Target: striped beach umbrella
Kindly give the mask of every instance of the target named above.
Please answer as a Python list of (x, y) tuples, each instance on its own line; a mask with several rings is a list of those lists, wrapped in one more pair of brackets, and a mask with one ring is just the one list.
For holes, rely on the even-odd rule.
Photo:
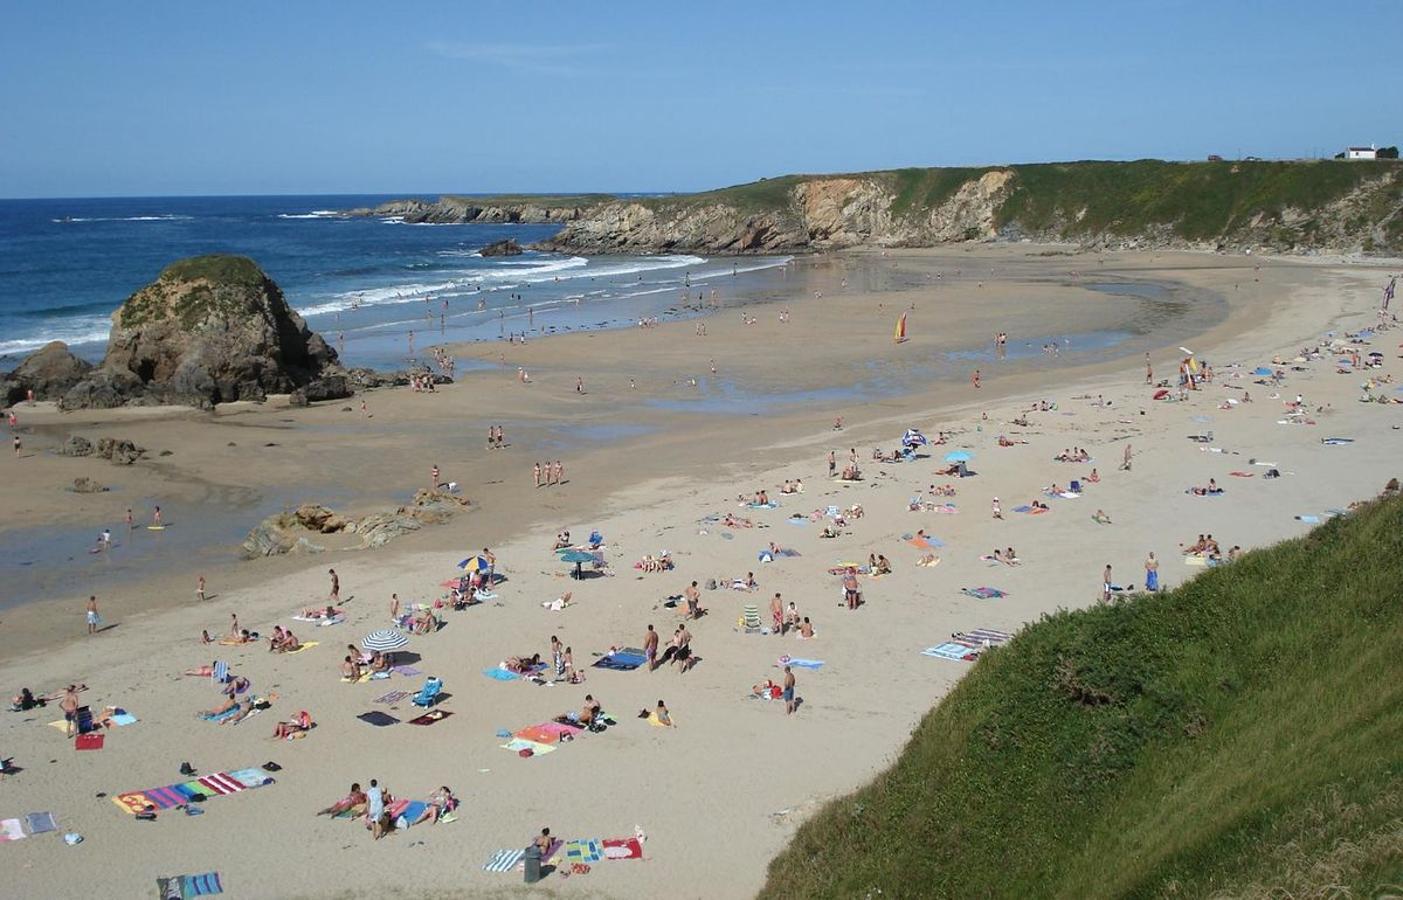
[(483, 556), (477, 555), (465, 559), (458, 564), (458, 568), (471, 573), (491, 569), (493, 564)]
[(407, 646), (408, 638), (401, 632), (391, 629), (381, 629), (372, 632), (365, 636), (361, 643), (362, 648), (369, 652), (379, 651), (386, 652), (397, 650)]

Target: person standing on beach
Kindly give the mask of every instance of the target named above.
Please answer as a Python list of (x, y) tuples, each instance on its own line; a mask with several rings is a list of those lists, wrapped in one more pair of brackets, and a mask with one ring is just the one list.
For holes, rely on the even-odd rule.
[(22, 444), (20, 436), (17, 433), (13, 438), (13, 443), (14, 453), (17, 459), (22, 455)]
[(1159, 565), (1154, 553), (1150, 552), (1145, 563), (1145, 587), (1147, 591), (1155, 592), (1159, 591), (1158, 568)]
[(96, 633), (101, 620), (95, 595), (91, 595), (87, 603), (86, 610), (86, 615), (87, 631), (88, 635), (92, 635)]
[(160, 505), (155, 505), (153, 512), (153, 524), (159, 528), (162, 524), (162, 515)]
[(1121, 469), (1127, 471), (1131, 471), (1132, 444), (1127, 443), (1124, 450), (1123, 457), (1123, 461)]
[(339, 602), (339, 594), (340, 588), (339, 577), (333, 568), (329, 568), (328, 572), (331, 584), (329, 598), (330, 602), (334, 603)]
[(648, 624), (645, 635), (644, 646), (645, 656), (649, 672), (654, 671), (657, 665), (656, 661), (659, 638), (652, 624)]
[(1112, 597), (1113, 590), (1112, 573), (1112, 565), (1106, 564), (1103, 574), (1102, 603), (1109, 603)]
[(554, 482), (558, 485), (563, 483), (563, 477), (564, 473), (563, 464), (560, 460), (556, 460), (553, 469)]
[(694, 579), (688, 587), (684, 589), (684, 596), (687, 613), (686, 614), (688, 618), (699, 619), (700, 611), (699, 603), (701, 594), (698, 588), (698, 582)]
[(782, 696), (785, 702), (787, 715), (792, 715), (797, 707), (795, 699), (795, 692), (796, 680), (790, 665), (784, 666), (784, 675)]
[(577, 381), (576, 385), (575, 390), (577, 394), (584, 394), (583, 381), (582, 377), (577, 377)]
[(76, 685), (70, 683), (65, 690), (60, 706), (64, 713), (66, 737), (73, 738), (77, 727), (77, 711), (79, 707), (79, 702)]
[(198, 601), (203, 602), (206, 600), (206, 579), (202, 574), (198, 576), (196, 595)]
[(971, 377), (971, 381), (974, 388), (979, 389), (981, 386), (981, 374), (980, 370), (976, 368)]
[(431, 468), (431, 489), (436, 489), (439, 483), (440, 475), (440, 469), (435, 463)]
[(1145, 383), (1149, 385), (1153, 383), (1153, 373), (1150, 355), (1147, 351), (1145, 355), (1146, 375), (1146, 379)]
[(830, 449), (827, 460), (828, 464), (828, 474), (831, 479), (836, 474), (836, 456), (834, 451)]
[(126, 524), (129, 530), (134, 529), (134, 517), (131, 508), (127, 508), (125, 518)]
[(1002, 519), (1000, 503), (999, 498), (994, 497), (992, 503), (992, 518), (997, 519)]
[(533, 468), (534, 480), (534, 485), (537, 489), (541, 486), (542, 480), (542, 468), (539, 461), (535, 463)]

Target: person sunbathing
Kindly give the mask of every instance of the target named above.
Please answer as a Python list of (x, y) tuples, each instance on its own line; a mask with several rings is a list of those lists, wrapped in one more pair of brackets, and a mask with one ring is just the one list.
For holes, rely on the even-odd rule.
[(573, 592), (566, 591), (562, 596), (552, 601), (543, 602), (542, 605), (551, 611), (560, 611), (572, 604)]
[(1044, 503), (1038, 500), (1034, 499), (1030, 505), (1033, 509), (1042, 510), (1046, 511), (1050, 508)]
[(762, 699), (769, 700), (778, 699), (782, 693), (782, 689), (772, 680), (768, 678), (762, 682), (752, 686), (752, 696)]
[(1031, 425), (1025, 415), (1021, 415), (1013, 420), (1012, 420), (1011, 424), (1022, 427), (1028, 427)]
[(815, 637), (814, 629), (808, 617), (804, 617), (799, 624), (799, 639), (811, 639)]
[(849, 465), (844, 467), (841, 474), (840, 480), (845, 481), (857, 481), (861, 479), (860, 471), (856, 465)]
[(1009, 547), (1005, 550), (1004, 557), (1004, 562), (1010, 565), (1018, 565), (1020, 562), (1013, 547)]
[(1112, 524), (1111, 518), (1101, 509), (1098, 508), (1093, 516), (1092, 515), (1093, 520), (1100, 524)]
[(580, 725), (587, 728), (594, 724), (601, 712), (602, 708), (601, 704), (590, 695), (587, 694), (577, 719)]
[(838, 538), (842, 532), (832, 527), (832, 526), (826, 525), (823, 529), (819, 536), (821, 538)]
[(951, 463), (943, 468), (935, 470), (935, 475), (952, 476), (959, 475), (960, 465), (959, 463)]
[(368, 800), (359, 783), (352, 783), (348, 795), (332, 805), (317, 812), (317, 816), (325, 815), (334, 816), (351, 810), (358, 806), (366, 805)]
[(735, 528), (749, 528), (754, 526), (750, 519), (738, 517), (728, 513), (723, 518), (723, 526)]
[(422, 635), (430, 633), (436, 628), (437, 620), (430, 608), (424, 607), (411, 615), (411, 629), (413, 634)]
[(241, 702), (234, 696), (228, 696), (223, 702), (213, 709), (202, 711), (199, 715), (203, 718), (209, 719), (216, 718), (240, 706)]
[(442, 786), (431, 794), (427, 801), (427, 805), (421, 816), (409, 825), (417, 825), (425, 822), (436, 823), (445, 815), (456, 809), (459, 802), (448, 786)]
[(387, 672), (391, 668), (389, 659), (382, 651), (376, 651), (372, 653), (371, 658), (368, 664), (368, 669), (373, 673)]
[(280, 722), (276, 725), (274, 739), (287, 739), (299, 734), (308, 732), (311, 728), (313, 723), (309, 713), (303, 709), (289, 721)]
[(1094, 466), (1090, 474), (1084, 479), (1090, 483), (1099, 483), (1100, 479), (1099, 473)]
[(939, 564), (940, 560), (934, 553), (927, 553), (917, 560), (916, 565), (923, 567), (933, 567)]
[(535, 670), (541, 663), (541, 653), (535, 653), (528, 656), (509, 656), (502, 664), (503, 668), (518, 674), (525, 674)]
[(255, 706), (255, 701), (252, 697), (236, 703), (237, 711), (233, 714), (225, 718), (219, 719), (218, 724), (222, 725), (231, 724), (237, 724), (250, 715)]

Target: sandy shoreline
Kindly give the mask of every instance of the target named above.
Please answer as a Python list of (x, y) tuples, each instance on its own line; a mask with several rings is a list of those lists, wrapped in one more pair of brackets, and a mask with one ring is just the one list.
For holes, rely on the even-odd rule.
[[(90, 684), (89, 703), (124, 705), (142, 721), (109, 734), (104, 751), (75, 754), (41, 712), (0, 718), (0, 748), (25, 770), (2, 784), (3, 818), (49, 808), (86, 842), (72, 849), (46, 835), (13, 845), (17, 888), (32, 895), (75, 896), (98, 874), (124, 895), (146, 890), (157, 875), (219, 869), (234, 897), (483, 892), (520, 880), (479, 870), (491, 850), (523, 844), (542, 824), (567, 837), (616, 837), (640, 825), (648, 832), (645, 863), (600, 862), (588, 876), (547, 882), (562, 892), (643, 897), (663, 882), (708, 886), (686, 896), (747, 896), (806, 808), (871, 776), (968, 665), (921, 657), (918, 651), (956, 630), (1017, 627), (1048, 610), (1092, 603), (1102, 564), (1138, 585), (1145, 552), (1156, 551), (1167, 587), (1202, 570), (1181, 564), (1175, 544), (1211, 530), (1224, 545), (1256, 546), (1303, 530), (1293, 515), (1318, 515), (1376, 491), (1391, 474), (1396, 408), (1354, 403), (1360, 376), (1338, 376), (1323, 362), (1291, 375), (1280, 393), (1334, 406), (1315, 426), (1277, 426), (1282, 401), (1224, 367), (1234, 361), (1251, 368), (1331, 330), (1370, 324), (1380, 276), (1371, 270), (1184, 254), (1035, 257), (1019, 247), (892, 255), (912, 284), (893, 293), (840, 285), (851, 271), (881, 272), (843, 259), (817, 262), (793, 297), (753, 307), (761, 323), (743, 326), (738, 308), (710, 317), (704, 340), (684, 321), (653, 329), (574, 335), (477, 350), (503, 367), (435, 395), (371, 394), (372, 420), (333, 406), (301, 411), (229, 410), (218, 419), (180, 414), (142, 422), (140, 444), (175, 450), (167, 464), (121, 470), (123, 488), (75, 513), (56, 489), (94, 464), (40, 455), (20, 460), (27, 478), (0, 493), (14, 522), (74, 524), (149, 495), (187, 519), (256, 485), (303, 485), (304, 496), (353, 480), (352, 507), (392, 506), (425, 482), (431, 461), (462, 481), (480, 509), (386, 549), (208, 568), (215, 601), (193, 607), (193, 573), (98, 592), (114, 631), (81, 641), (81, 599), (32, 603), (4, 611), (0, 644), (10, 687), (49, 691), (75, 679)], [(386, 623), (387, 598), (430, 599), (459, 557), (487, 544), (503, 562), (502, 603), (449, 614), (442, 632), (410, 640), (421, 669), (445, 678), (454, 717), (432, 728), (372, 728), (354, 719), (388, 689), (417, 689), (418, 678), (386, 686), (336, 683), (337, 648)], [(1075, 288), (1070, 271), (1087, 280), (1166, 280), (1225, 298), (1226, 310), (1140, 335), (1160, 377), (1174, 377), (1172, 347), (1185, 342), (1218, 365), (1219, 380), (1181, 405), (1149, 402), (1138, 348), (991, 363), (939, 361), (940, 348), (966, 346), (997, 330), (1026, 335), (1019, 303), (1044, 302), (1033, 319), (1049, 334), (1084, 333), (1135, 319), (1137, 301)], [(689, 674), (589, 670), (582, 686), (500, 684), (480, 674), (508, 654), (541, 651), (557, 632), (583, 667), (610, 644), (637, 645), (649, 621), (667, 636), (677, 619), (656, 603), (694, 579), (757, 573), (759, 593), (706, 592), (711, 614), (691, 627), (702, 663)], [(223, 625), (231, 611), (264, 632), (325, 592), (326, 567), (335, 565), (350, 595), (347, 625), (297, 631), (323, 645), (290, 657), (228, 647), (219, 656), (279, 698), (270, 712), (233, 729), (191, 720), (219, 698), (209, 684), (177, 674), (211, 657), (192, 637)], [(207, 816), (139, 823), (96, 796), (173, 782), (183, 759), (205, 772), (280, 761), (279, 784), (208, 804)], [(411, 797), (448, 783), (467, 803), (459, 823), (413, 829), (374, 846), (356, 826), (310, 815), (370, 776)], [(938, 458), (892, 466), (869, 462), (872, 446), (891, 447), (907, 424), (952, 433), (950, 446), (971, 449), (979, 476), (957, 483), (958, 515), (908, 512), (906, 499), (933, 481)], [(577, 707), (586, 691), (600, 698), (621, 724), (537, 760), (512, 757), (492, 735)], [(604, 530), (616, 576), (569, 584), (548, 551), (556, 528)], [(777, 589), (815, 619), (817, 641), (738, 634), (733, 627), (743, 602), (761, 604)], [(823, 670), (800, 673), (801, 713), (741, 699), (783, 653), (825, 659)], [(892, 558), (894, 575), (864, 582), (868, 605), (853, 614), (839, 609), (828, 565), (875, 551)], [(1094, 464), (1103, 481), (1036, 518), (1010, 513), (1050, 481), (1084, 477)], [(786, 525), (788, 513), (859, 502), (867, 512), (843, 539), (820, 541), (818, 523)], [(855, 446), (870, 477), (855, 487), (827, 482), (822, 454)], [(901, 536), (921, 527), (945, 540), (940, 567), (921, 569)], [(564, 457), (569, 485), (532, 492), (529, 463), (548, 453)], [(273, 722), (308, 708), (320, 727), (292, 745), (268, 740)], [(1273, 460), (1289, 475), (1276, 482), (1229, 476), (1253, 458)], [(680, 727), (652, 729), (632, 715), (665, 697)], [(739, 510), (735, 497), (763, 486), (785, 506), (772, 512)], [(896, 309), (914, 301), (912, 342), (895, 348), (889, 336)], [(678, 569), (639, 577), (631, 563), (666, 546)], [(995, 546), (1016, 546), (1023, 565), (990, 568), (978, 558)], [(797, 549), (802, 556), (761, 566), (755, 555), (769, 540)], [(1065, 446), (1088, 446), (1097, 459), (1084, 467), (1049, 461)], [(813, 392), (868, 379), (906, 387), (894, 392)], [(700, 521), (729, 511), (770, 527), (730, 530)], [(1008, 421), (1043, 396), (1059, 404), (1021, 429)], [(684, 378), (708, 379), (710, 362), (742, 391), (690, 387)], [(485, 452), (486, 425), (501, 420), (514, 448)], [(119, 414), (92, 414), (82, 433), (133, 427)], [(982, 583), (1010, 592), (999, 601), (973, 601), (958, 590)], [(308, 847), (326, 865), (284, 865), (287, 845)], [(1214, 476), (1230, 496), (1211, 500), (1182, 493)], [(539, 604), (573, 587), (578, 605), (553, 614)], [(734, 413), (686, 411), (700, 390)], [(1218, 409), (1230, 385), (1251, 390), (1253, 403)], [(809, 488), (801, 497), (778, 497), (778, 481), (798, 475)], [(1124, 441), (1136, 449), (1132, 472), (1115, 471)], [(1183, 437), (1213, 429), (1218, 455)], [(1326, 432), (1356, 437), (1349, 447), (1322, 447)], [(983, 367), (978, 394), (955, 371)], [(922, 275), (972, 260), (927, 288)], [(795, 321), (777, 325), (775, 304), (789, 302)], [(516, 385), (516, 366), (527, 366), (536, 385)], [(848, 422), (840, 436), (828, 430), (834, 413)], [(1030, 443), (998, 448), (1000, 432)], [(988, 515), (997, 493), (1006, 519)], [(1397, 357), (1380, 338), (1388, 372)], [(1090, 521), (1102, 507), (1115, 525)]]

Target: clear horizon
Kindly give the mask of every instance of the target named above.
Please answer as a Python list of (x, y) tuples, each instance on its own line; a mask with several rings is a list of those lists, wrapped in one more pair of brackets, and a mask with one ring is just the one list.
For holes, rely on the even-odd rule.
[(1070, 2), (1053, 11), (1033, 2), (1011, 2), (997, 9), (937, 9), (905, 1), (858, 9), (817, 10), (796, 4), (668, 10), (630, 3), (602, 12), (562, 7), (545, 16), (522, 16), (517, 6), (431, 2), (393, 9), (365, 2), (314, 2), (236, 10), (152, 1), (139, 17), (120, 7), (81, 0), (71, 4), (0, 7), (0, 93), (8, 118), (0, 143), (0, 197), (7, 199), (90, 199), (118, 197), (690, 192), (787, 174), (1083, 160), (1328, 157), (1349, 145), (1400, 145), (1395, 104), (1381, 103), (1384, 66), (1361, 63), (1361, 38), (1403, 28), (1403, 3), (1362, 0), (1337, 17), (1304, 2), (1217, 4), (1188, 0), (1121, 5)]

